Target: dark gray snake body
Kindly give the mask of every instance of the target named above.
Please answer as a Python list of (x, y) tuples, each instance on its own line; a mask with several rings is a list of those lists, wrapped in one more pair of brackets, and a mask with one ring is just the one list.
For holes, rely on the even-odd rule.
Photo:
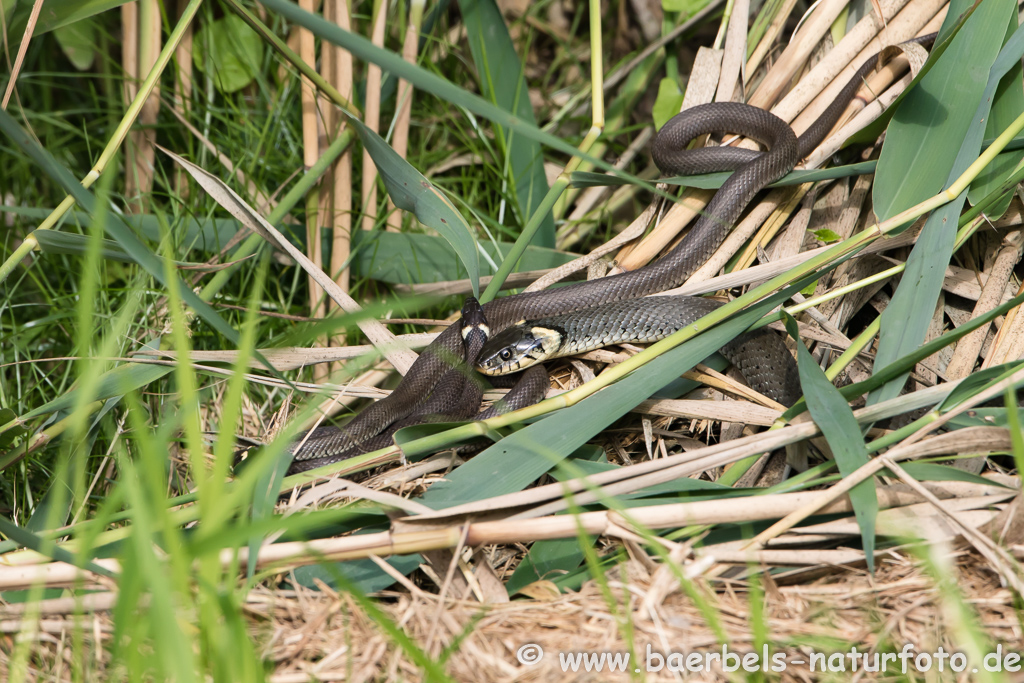
[[(564, 315), (616, 302), (634, 300), (679, 286), (714, 253), (753, 197), (766, 186), (783, 177), (824, 139), (877, 61), (877, 55), (869, 58), (826, 110), (799, 139), (784, 121), (761, 109), (738, 103), (717, 103), (694, 107), (674, 117), (658, 133), (652, 145), (652, 156), (665, 175), (683, 175), (735, 170), (725, 181), (683, 241), (659, 261), (630, 272), (538, 292), (525, 293), (491, 301), (482, 307), (492, 333), (523, 321)], [(311, 469), (390, 445), (397, 424), (414, 423), (428, 412), (453, 415), (452, 387), (446, 378), (466, 356), (460, 325), (451, 325), (423, 352), (391, 395), (365, 408), (343, 429), (329, 427), (317, 430), (295, 455), (291, 472)], [(758, 366), (755, 374), (745, 377), (752, 387), (789, 406), (800, 396), (799, 387), (788, 378), (796, 375), (794, 361), (776, 334), (764, 330), (740, 344), (731, 360), (741, 368)], [(730, 132), (754, 139), (768, 147), (765, 153), (728, 147), (685, 150), (687, 143), (699, 135)], [(506, 398), (508, 410), (540, 400), (548, 383), (540, 365), (528, 370), (523, 382)], [(707, 312), (705, 299), (679, 299), (681, 308)], [(935, 36), (916, 39), (926, 44)], [(425, 403), (435, 407), (424, 411)]]
[[(620, 301), (563, 315), (532, 320), (508, 327), (491, 337), (480, 351), (475, 364), (480, 372), (492, 376), (511, 373), (549, 359), (574, 355), (624, 342), (654, 343), (689, 325), (723, 305), (711, 299), (683, 296), (653, 296), (639, 299)], [(781, 336), (771, 330), (761, 328), (738, 336), (721, 348), (720, 353), (736, 367), (751, 386), (772, 399), (788, 405), (801, 393), (797, 369)]]

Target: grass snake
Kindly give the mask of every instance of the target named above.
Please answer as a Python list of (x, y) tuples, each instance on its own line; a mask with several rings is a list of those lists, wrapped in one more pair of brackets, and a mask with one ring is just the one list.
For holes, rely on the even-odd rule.
[[(646, 297), (679, 286), (714, 253), (752, 199), (761, 189), (784, 176), (824, 139), (879, 58), (875, 54), (864, 63), (840, 93), (804, 134), (797, 138), (788, 124), (770, 113), (743, 103), (717, 103), (695, 106), (674, 117), (659, 130), (652, 144), (653, 160), (664, 175), (688, 175), (733, 170), (684, 239), (662, 259), (636, 270), (539, 292), (524, 293), (490, 301), (481, 308), (490, 332), (497, 334), (524, 321), (544, 321), (544, 326), (559, 326), (558, 316), (568, 316), (575, 328), (595, 330), (599, 321), (622, 328), (622, 320), (643, 318), (648, 310), (669, 305)], [(471, 419), (480, 405), (479, 386), (466, 367), (468, 341), (462, 333), (476, 324), (450, 326), (427, 346), (391, 395), (366, 407), (343, 428), (321, 427), (306, 436), (295, 454), (289, 472), (305, 471), (392, 445), (392, 434), (400, 427), (440, 417), (447, 419)], [(776, 333), (764, 329), (739, 336), (722, 350), (754, 389), (789, 406), (800, 396), (794, 359)], [(548, 386), (546, 370), (538, 363), (529, 368), (503, 401), (478, 418), (538, 402)], [(686, 145), (699, 135), (732, 132), (758, 141), (767, 149), (763, 152), (727, 147), (686, 150)], [(697, 297), (661, 297), (672, 300), (674, 318), (685, 326), (719, 304)], [(927, 45), (934, 35), (914, 40)], [(470, 349), (471, 361), (478, 348)]]

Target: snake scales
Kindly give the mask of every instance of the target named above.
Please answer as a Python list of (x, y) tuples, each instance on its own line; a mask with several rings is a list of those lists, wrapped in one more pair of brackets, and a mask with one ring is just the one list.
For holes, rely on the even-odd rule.
[[(877, 54), (865, 62), (829, 106), (799, 139), (786, 122), (765, 111), (742, 103), (716, 103), (693, 107), (672, 118), (657, 134), (652, 144), (653, 160), (664, 175), (687, 175), (735, 170), (717, 192), (684, 240), (660, 260), (633, 271), (544, 291), (526, 293), (493, 300), (482, 307), (491, 332), (498, 332), (525, 320), (544, 319), (633, 300), (679, 286), (715, 252), (755, 194), (785, 175), (824, 139), (879, 58)], [(294, 456), (290, 472), (308, 470), (391, 445), (391, 435), (401, 426), (421, 422), (436, 414), (452, 419), (473, 417), (480, 402), (476, 389), (465, 391), (473, 382), (464, 371), (467, 343), (462, 336), (466, 326), (451, 325), (423, 351), (396, 389), (386, 398), (368, 406), (344, 428), (321, 427), (309, 434)], [(756, 366), (757, 371), (745, 376), (753, 388), (788, 406), (800, 396), (794, 361), (777, 335), (763, 330), (738, 337), (725, 351), (740, 369)], [(530, 368), (500, 406), (491, 408), (491, 413), (526, 406), (540, 399), (547, 386), (547, 373), (539, 363)], [(727, 147), (686, 150), (686, 145), (697, 136), (714, 133), (733, 133), (752, 138), (766, 147), (764, 152)], [(699, 317), (708, 312), (708, 300), (673, 296), (682, 315)], [(914, 41), (929, 44), (935, 36), (926, 36)]]

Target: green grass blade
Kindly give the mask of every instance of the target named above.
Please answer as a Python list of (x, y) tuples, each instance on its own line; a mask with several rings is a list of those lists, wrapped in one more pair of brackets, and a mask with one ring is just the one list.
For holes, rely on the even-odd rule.
[[(786, 313), (784, 320), (787, 330), (797, 344), (799, 377), (810, 414), (831, 448), (840, 473), (845, 477), (867, 464), (869, 459), (860, 427), (849, 405), (812, 357), (800, 337), (796, 321)], [(868, 569), (873, 571), (873, 557), (878, 509), (878, 502), (873, 478), (862, 482), (848, 492), (860, 530)]]
[(21, 546), (38, 552), (57, 561), (64, 562), (109, 578), (115, 578), (116, 574), (92, 561), (80, 561), (78, 557), (66, 550), (56, 546), (52, 540), (43, 539), (37, 534), (15, 524), (5, 516), (0, 515), (0, 533)]
[[(478, 71), (482, 95), (502, 109), (531, 125), (537, 125), (522, 70), (522, 61), (516, 52), (501, 14), (493, 0), (460, 0), (459, 4), (471, 51)], [(496, 132), (507, 158), (507, 168), (523, 225), (532, 216), (549, 189), (546, 177), (541, 146), (534, 140), (520, 140), (514, 131), (509, 131), (498, 125)], [(543, 247), (553, 247), (555, 243), (554, 217), (548, 211), (536, 234), (535, 245)]]
[[(1010, 12), (1017, 6), (1010, 0), (994, 0), (984, 4), (970, 17), (963, 31), (959, 32), (944, 55), (896, 114), (880, 156), (873, 195), (878, 216), (885, 219), (918, 202), (955, 181), (978, 156), (984, 136), (985, 124), (997, 85), (1011, 64), (995, 63), (1000, 47), (988, 38), (995, 26), (1003, 36)], [(959, 214), (966, 199), (966, 192), (932, 214), (912, 251), (899, 287), (882, 315), (878, 349), (874, 367), (880, 368), (917, 347), (924, 339), (953, 249)], [(895, 397), (902, 387), (902, 377), (869, 395), (869, 404)], [(984, 85), (975, 82), (974, 71), (987, 70), (990, 76)], [(956, 153), (947, 140), (961, 140)], [(936, 120), (935, 109), (942, 109), (943, 113)], [(935, 108), (935, 101), (942, 102), (944, 107)]]
[(357, 132), (380, 173), (391, 199), (398, 208), (412, 212), (420, 222), (441, 234), (451, 245), (467, 270), (475, 295), (479, 296), (479, 265), (476, 241), (468, 224), (449, 199), (410, 164), (400, 156), (378, 135), (350, 115), (349, 122)]
[[(234, 344), (238, 345), (239, 337), (237, 331), (226, 322), (211, 306), (201, 299), (180, 278), (168, 279), (161, 261), (130, 229), (116, 214), (110, 213), (105, 225), (107, 231), (122, 248), (148, 273), (166, 287), (176, 286), (182, 298), (200, 317)], [(0, 110), (0, 129), (26, 154), (31, 158), (79, 204), (90, 216), (97, 209), (94, 195), (82, 186), (79, 181), (46, 150), (41, 147), (6, 111)], [(269, 363), (257, 352), (256, 356), (270, 368)]]
[[(123, 394), (125, 388), (137, 389), (147, 385), (167, 375), (173, 370), (172, 366), (129, 363), (119, 366), (103, 374), (89, 395), (91, 400), (102, 400)], [(53, 400), (35, 408), (22, 416), (21, 420), (30, 420), (40, 416), (72, 408), (78, 400), (79, 389), (75, 388)]]
[[(1018, 56), (1014, 61), (1014, 49), (1010, 42), (1024, 39), (1018, 32), (1018, 19), (1016, 13), (1011, 13), (1004, 41), (1004, 46), (992, 70), (999, 71), (1002, 60), (1012, 60), (1012, 65), (999, 82), (989, 117), (986, 126), (986, 134), (990, 137), (994, 137), (1007, 128), (1024, 109), (1024, 72)], [(1012, 174), (1015, 168), (1024, 156), (1024, 152), (1006, 150), (996, 158), (988, 168), (984, 169), (972, 185), (968, 193), (968, 201), (973, 205), (977, 204)], [(986, 210), (986, 215), (991, 219), (995, 219), (1005, 213), (1013, 196), (1012, 192), (1006, 192), (1000, 200)]]

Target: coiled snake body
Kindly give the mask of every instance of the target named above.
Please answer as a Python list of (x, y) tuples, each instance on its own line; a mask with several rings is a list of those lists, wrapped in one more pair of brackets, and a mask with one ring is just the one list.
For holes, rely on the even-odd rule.
[[(619, 302), (630, 301), (679, 286), (713, 254), (757, 192), (785, 175), (825, 138), (877, 60), (877, 54), (867, 60), (831, 104), (803, 135), (797, 138), (788, 124), (766, 111), (741, 103), (717, 103), (692, 107), (672, 119), (656, 134), (651, 151), (656, 165), (665, 175), (688, 175), (736, 169), (717, 192), (685, 239), (663, 258), (637, 270), (549, 290), (519, 294), (491, 301), (482, 307), (492, 334), (524, 321), (560, 316)], [(414, 423), (429, 412), (453, 417), (467, 410), (460, 394), (463, 385), (450, 373), (467, 355), (460, 325), (451, 325), (423, 352), (391, 395), (367, 407), (344, 428), (324, 427), (314, 431), (295, 455), (290, 472), (311, 469), (391, 445), (391, 436), (398, 426)], [(744, 376), (753, 388), (788, 406), (800, 396), (794, 360), (776, 333), (762, 330), (739, 337), (724, 350), (741, 370), (756, 366), (757, 371)], [(547, 386), (547, 374), (536, 364), (496, 410), (518, 408), (540, 400)], [(768, 148), (763, 152), (726, 147), (685, 150), (686, 143), (698, 136), (713, 133), (736, 133), (756, 140)], [(672, 297), (683, 318), (704, 316), (715, 304), (700, 298)], [(915, 40), (927, 44), (934, 35)]]

